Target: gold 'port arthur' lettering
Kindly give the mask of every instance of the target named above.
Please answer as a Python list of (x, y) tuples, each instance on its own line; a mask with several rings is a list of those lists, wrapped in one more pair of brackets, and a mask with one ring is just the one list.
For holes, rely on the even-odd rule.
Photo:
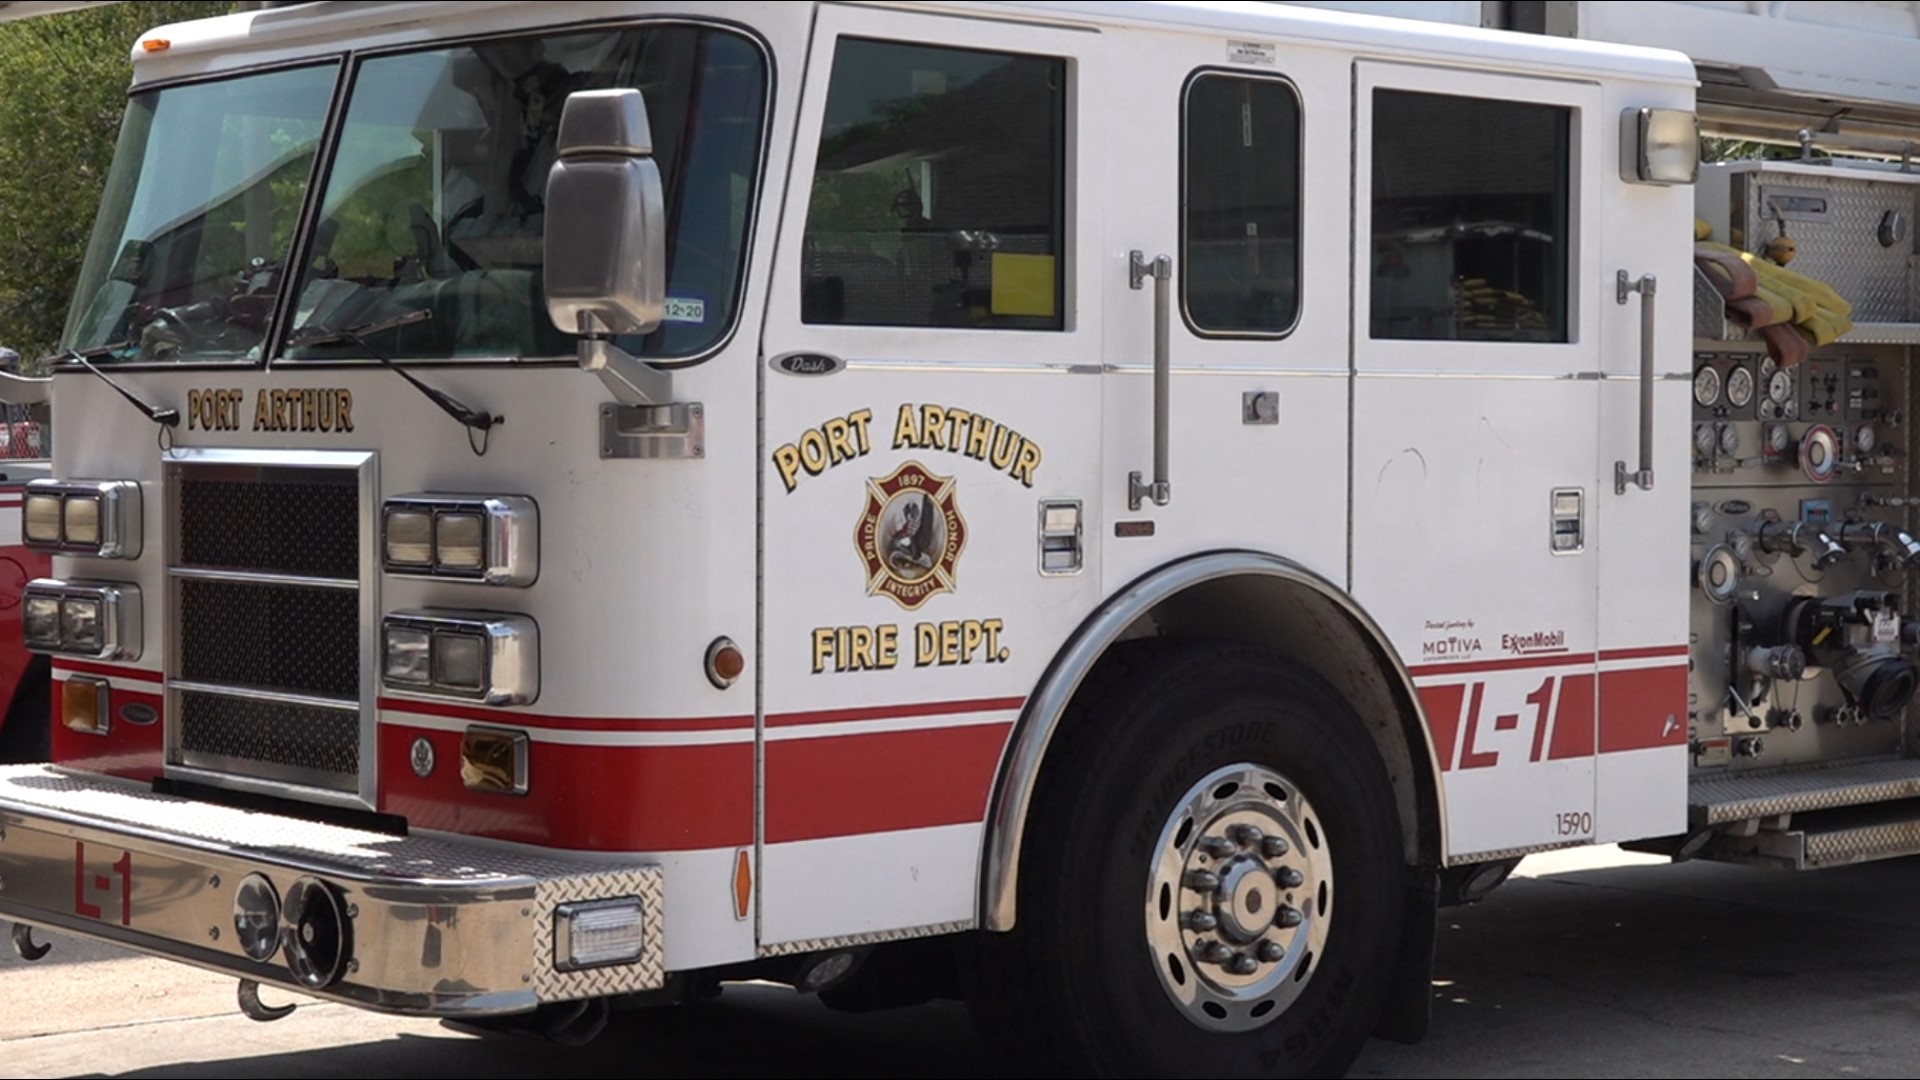
[[(903, 403), (898, 407), (891, 449), (942, 450), (981, 462), (1032, 489), (1044, 454), (1039, 444), (1002, 423), (968, 409), (934, 404)], [(786, 492), (795, 491), (803, 476), (819, 476), (833, 467), (868, 456), (873, 450), (871, 409), (859, 409), (806, 430), (797, 439), (774, 450), (771, 457)]]
[[(336, 388), (308, 388), (304, 389), (260, 389), (255, 397), (251, 430), (258, 432), (302, 432), (343, 433), (353, 431), (353, 399), (351, 390)], [(189, 430), (228, 432), (242, 430), (244, 391), (237, 389), (189, 390), (187, 415)]]

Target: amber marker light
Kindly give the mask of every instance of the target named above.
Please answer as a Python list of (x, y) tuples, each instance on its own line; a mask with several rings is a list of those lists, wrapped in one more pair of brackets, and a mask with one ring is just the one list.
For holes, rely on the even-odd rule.
[(745, 671), (745, 660), (743, 652), (730, 638), (723, 636), (714, 640), (708, 647), (705, 659), (706, 674), (710, 682), (718, 689), (727, 689), (737, 681)]
[(109, 722), (109, 685), (105, 680), (74, 675), (64, 682), (61, 696), (63, 725), (73, 731), (102, 735), (107, 734)]

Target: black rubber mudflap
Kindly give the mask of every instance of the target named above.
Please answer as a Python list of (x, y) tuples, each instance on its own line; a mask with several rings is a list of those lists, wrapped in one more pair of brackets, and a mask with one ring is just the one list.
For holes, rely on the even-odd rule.
[(1375, 1037), (1398, 1043), (1411, 1044), (1421, 1041), (1428, 1031), (1432, 1014), (1433, 991), (1431, 983), (1437, 934), (1438, 880), (1431, 872), (1422, 871), (1408, 890), (1399, 952), (1391, 986), (1378, 1023), (1373, 1033)]

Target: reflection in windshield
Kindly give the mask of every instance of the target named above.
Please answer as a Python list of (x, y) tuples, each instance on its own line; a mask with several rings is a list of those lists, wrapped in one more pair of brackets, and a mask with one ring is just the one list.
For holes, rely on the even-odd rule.
[(414, 310), (432, 313), (375, 336), (380, 350), (396, 359), (462, 357), (550, 357), (572, 354), (574, 341), (551, 325), (542, 294), (544, 191), (565, 99), (580, 90), (631, 86), (644, 92), (668, 207), (668, 319), (653, 335), (620, 343), (632, 353), (656, 357), (687, 356), (715, 345), (732, 321), (758, 155), (765, 80), (762, 56), (749, 41), (723, 30), (674, 25), (485, 42), (476, 45), (369, 59), (358, 72), (340, 143), (323, 190), (322, 210), (300, 287), (290, 357), (337, 358), (355, 349), (334, 339), (300, 346), (299, 330), (336, 330), (388, 320)]
[(278, 294), (337, 72), (332, 64), (138, 94), (131, 100), (66, 331), (69, 347), (109, 360), (167, 361), (257, 359)]

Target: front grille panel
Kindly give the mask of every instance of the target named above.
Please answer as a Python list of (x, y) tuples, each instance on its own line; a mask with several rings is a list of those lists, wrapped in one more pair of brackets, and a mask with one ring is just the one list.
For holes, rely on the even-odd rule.
[(356, 473), (337, 470), (261, 468), (208, 470), (209, 475), (185, 474), (179, 486), (179, 565), (354, 580), (359, 576), (359, 497)]
[(352, 454), (212, 451), (168, 464), (172, 644), (169, 762), (198, 771), (207, 783), (291, 785), (366, 797), (360, 769), (369, 719), (364, 698), (368, 643), (363, 538), (371, 508), (365, 499), (371, 456)]
[(351, 699), (358, 695), (361, 643), (358, 591), (333, 588), (190, 579), (181, 581), (179, 594), (181, 638), (178, 675), (187, 680)]
[(257, 771), (278, 775), (289, 771), (302, 782), (348, 790), (354, 789), (359, 766), (359, 715), (354, 712), (188, 691), (179, 693), (179, 745), (184, 763), (240, 772)]

